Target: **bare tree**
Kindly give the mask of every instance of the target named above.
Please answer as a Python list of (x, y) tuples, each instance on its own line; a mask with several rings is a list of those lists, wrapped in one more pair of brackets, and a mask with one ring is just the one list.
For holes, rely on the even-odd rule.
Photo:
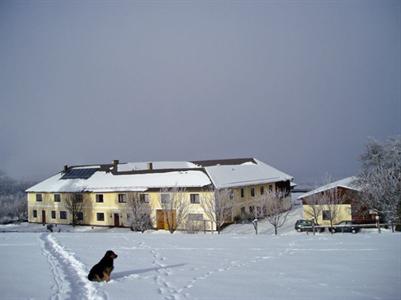
[(222, 227), (225, 223), (232, 221), (232, 217), (233, 201), (232, 191), (227, 189), (212, 189), (208, 195), (201, 201), (201, 205), (206, 215), (212, 223), (216, 224), (216, 229), (219, 235)]
[(338, 187), (334, 187), (330, 189), (328, 189), (320, 193), (323, 205), (322, 206), (322, 219), (324, 220), (328, 220), (330, 223), (330, 232), (334, 234), (334, 223), (337, 219), (339, 215), (340, 211), (340, 204), (343, 204), (343, 198), (340, 192), (337, 188)]
[(387, 221), (391, 223), (393, 231), (394, 229), (394, 223), (401, 221), (401, 136), (390, 138), (384, 144), (374, 140), (370, 140), (367, 145), (365, 152), (361, 155), (362, 167), (358, 181), (362, 188), (362, 200), (369, 208), (374, 209)]
[[(315, 193), (303, 199), (304, 211), (304, 217), (307, 219), (312, 219), (312, 230), (314, 235), (316, 233), (316, 229), (315, 225), (320, 225), (319, 223), (319, 219), (322, 214), (323, 208), (323, 199), (320, 193)], [(304, 206), (307, 205), (307, 207)]]
[(319, 217), (321, 216), (323, 208), (323, 203), (321, 195), (319, 193), (308, 196), (303, 199), (303, 205), (308, 205), (308, 209), (304, 210), (305, 216), (308, 219), (313, 219), (314, 223), (318, 224), (319, 226)]
[(147, 198), (147, 194), (132, 193), (128, 193), (128, 208), (130, 213), (131, 225), (131, 230), (143, 232), (151, 228), (151, 220), (150, 216), (151, 212), (151, 208), (149, 204), (149, 199)]
[(13, 208), (14, 214), (18, 220), (19, 221), (27, 220), (28, 218), (27, 204), (25, 199), (21, 199), (23, 200), (17, 201), (14, 205), (14, 210)]
[(278, 228), (282, 227), (285, 223), (291, 207), (291, 203), (284, 198), (284, 193), (280, 191), (274, 192), (270, 191), (265, 194), (263, 198), (264, 205), (264, 209), (266, 216), (266, 218), (270, 224), (274, 226), (275, 235), (279, 234), (278, 233)]
[(71, 193), (66, 195), (64, 205), (66, 209), (71, 215), (72, 216), (71, 223), (74, 226), (78, 224), (82, 221), (83, 213), (83, 195), (80, 193)]
[[(189, 212), (189, 206), (190, 202), (187, 198), (186, 192), (185, 188), (174, 187), (172, 188), (165, 188), (161, 190), (162, 197), (160, 205), (164, 212), (164, 221), (167, 225), (168, 230), (172, 233), (178, 228), (182, 226), (186, 220)], [(163, 197), (164, 194), (167, 197)]]

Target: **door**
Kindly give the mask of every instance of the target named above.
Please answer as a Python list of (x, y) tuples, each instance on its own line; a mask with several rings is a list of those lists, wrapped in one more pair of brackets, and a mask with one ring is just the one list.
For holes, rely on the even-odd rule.
[(156, 217), (157, 229), (164, 229), (164, 214), (163, 210), (157, 210), (156, 213)]
[(119, 219), (119, 215), (118, 213), (114, 213), (114, 225), (115, 227), (119, 227), (120, 225)]
[(157, 210), (156, 213), (157, 229), (162, 229), (169, 230), (169, 223), (171, 227), (175, 229), (176, 227), (176, 211), (174, 210)]
[(46, 222), (46, 214), (45, 210), (42, 210), (42, 223), (45, 224)]

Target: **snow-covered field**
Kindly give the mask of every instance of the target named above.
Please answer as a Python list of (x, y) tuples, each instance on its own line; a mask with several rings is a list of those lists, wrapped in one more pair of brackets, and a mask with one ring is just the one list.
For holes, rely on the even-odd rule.
[[(0, 299), (192, 299), (374, 299), (401, 299), (401, 234), (386, 232), (379, 234), (375, 231), (358, 234), (321, 234), (316, 236), (297, 233), (277, 236), (245, 234), (169, 234), (157, 232), (141, 234), (123, 230), (113, 229), (102, 232), (84, 231), (47, 233), (43, 232), (18, 232), (0, 233)], [(115, 261), (115, 267), (110, 283), (93, 283), (86, 280), (87, 272), (104, 254), (107, 249), (113, 249), (119, 256)], [(39, 225), (22, 225), (14, 228), (39, 230), (44, 228)]]

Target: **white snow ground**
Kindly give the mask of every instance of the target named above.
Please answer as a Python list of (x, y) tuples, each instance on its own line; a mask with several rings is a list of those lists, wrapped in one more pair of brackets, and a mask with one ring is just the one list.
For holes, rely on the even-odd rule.
[[(314, 236), (295, 232), (292, 228), (278, 236), (267, 234), (256, 235), (252, 234), (189, 234), (157, 232), (146, 234), (133, 233), (125, 229), (102, 229), (92, 230), (88, 227), (78, 227), (74, 232), (46, 233), (43, 226), (26, 224), (18, 226), (0, 226), (0, 230), (26, 231), (31, 230), (37, 232), (16, 232), (0, 233), (0, 299), (163, 299), (303, 299), (401, 299), (399, 284), (401, 280), (401, 234), (384, 231), (381, 235), (374, 231), (357, 234), (322, 234)], [(115, 261), (115, 267), (110, 283), (91, 283), (85, 277), (93, 264), (97, 263), (108, 249), (114, 250), (119, 256)]]

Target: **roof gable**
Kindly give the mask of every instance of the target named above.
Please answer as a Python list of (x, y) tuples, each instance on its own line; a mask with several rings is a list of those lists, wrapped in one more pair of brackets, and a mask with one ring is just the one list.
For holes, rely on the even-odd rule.
[(301, 199), (319, 193), (335, 188), (340, 187), (352, 190), (359, 191), (361, 190), (360, 186), (356, 183), (358, 178), (354, 176), (350, 177), (344, 178), (339, 180), (319, 187), (313, 190), (298, 197), (298, 199)]

